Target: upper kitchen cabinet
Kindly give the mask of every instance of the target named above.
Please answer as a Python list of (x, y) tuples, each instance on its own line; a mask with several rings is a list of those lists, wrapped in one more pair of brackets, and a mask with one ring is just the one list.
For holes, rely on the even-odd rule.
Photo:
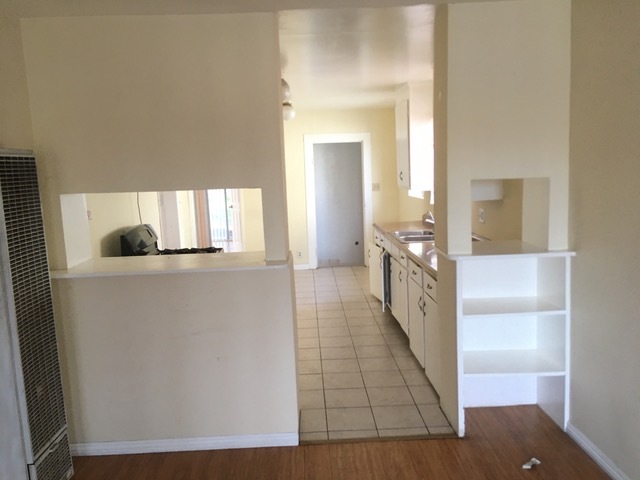
[(419, 191), (433, 191), (434, 180), (433, 119), (433, 86), (431, 82), (422, 82), (405, 85), (397, 91), (395, 116), (396, 120), (396, 142), (397, 176), (398, 185), (402, 188)]
[(410, 188), (411, 180), (409, 144), (409, 102), (408, 98), (398, 98), (396, 102), (395, 113), (396, 143), (397, 182), (400, 187), (406, 188)]

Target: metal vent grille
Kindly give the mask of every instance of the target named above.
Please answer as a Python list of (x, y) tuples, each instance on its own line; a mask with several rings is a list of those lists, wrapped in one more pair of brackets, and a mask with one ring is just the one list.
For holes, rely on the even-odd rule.
[(35, 466), (35, 475), (32, 476), (34, 480), (68, 480), (73, 475), (73, 470), (70, 451), (66, 432), (64, 433), (51, 448), (48, 454), (41, 459)]
[(35, 158), (28, 156), (2, 156), (0, 158), (0, 187), (5, 219), (5, 227), (15, 314), (30, 437), (34, 459), (46, 451), (50, 443), (66, 424), (54, 323), (49, 274), (39, 193), (38, 188)]

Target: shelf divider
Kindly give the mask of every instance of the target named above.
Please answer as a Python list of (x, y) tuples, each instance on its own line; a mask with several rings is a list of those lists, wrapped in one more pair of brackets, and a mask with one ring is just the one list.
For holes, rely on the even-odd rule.
[(465, 298), (462, 303), (463, 316), (467, 317), (478, 316), (503, 315), (515, 315), (522, 314), (526, 315), (539, 314), (561, 314), (565, 312), (565, 307), (555, 304), (536, 296), (528, 297), (476, 298)]
[(564, 361), (562, 353), (536, 349), (529, 350), (503, 350), (481, 351), (464, 351), (464, 375), (521, 375), (558, 376), (565, 374)]

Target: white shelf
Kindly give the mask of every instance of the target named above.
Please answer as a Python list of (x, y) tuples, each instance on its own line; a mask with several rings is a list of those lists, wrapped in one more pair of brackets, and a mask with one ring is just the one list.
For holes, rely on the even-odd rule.
[(472, 255), (456, 256), (458, 341), (458, 358), (463, 390), (460, 407), (475, 407), (538, 404), (564, 429), (568, 419), (568, 401), (569, 373), (567, 365), (570, 312), (570, 259), (573, 253), (564, 251), (545, 251), (524, 243), (515, 242), (474, 242)]
[(515, 297), (493, 298), (468, 298), (463, 300), (462, 304), (463, 316), (467, 317), (478, 316), (510, 315), (555, 314), (560, 314), (565, 313), (565, 308), (547, 301), (536, 296), (530, 297)]
[(482, 351), (464, 351), (464, 376), (489, 375), (529, 375), (533, 374), (539, 376), (559, 376), (565, 374), (564, 363), (560, 353), (556, 353), (555, 358), (551, 352), (534, 349), (530, 350), (504, 350)]

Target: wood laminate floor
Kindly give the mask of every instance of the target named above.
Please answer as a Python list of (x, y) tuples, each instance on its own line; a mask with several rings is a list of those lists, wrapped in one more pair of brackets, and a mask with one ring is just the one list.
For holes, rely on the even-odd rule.
[[(340, 480), (463, 479), (512, 480), (523, 479), (584, 480), (609, 478), (537, 405), (512, 407), (467, 409), (467, 435), (465, 439), (385, 440), (272, 448), (227, 450), (74, 458), (75, 480), (250, 480), (263, 479)], [(521, 465), (534, 456), (542, 462), (532, 470), (523, 470)]]

